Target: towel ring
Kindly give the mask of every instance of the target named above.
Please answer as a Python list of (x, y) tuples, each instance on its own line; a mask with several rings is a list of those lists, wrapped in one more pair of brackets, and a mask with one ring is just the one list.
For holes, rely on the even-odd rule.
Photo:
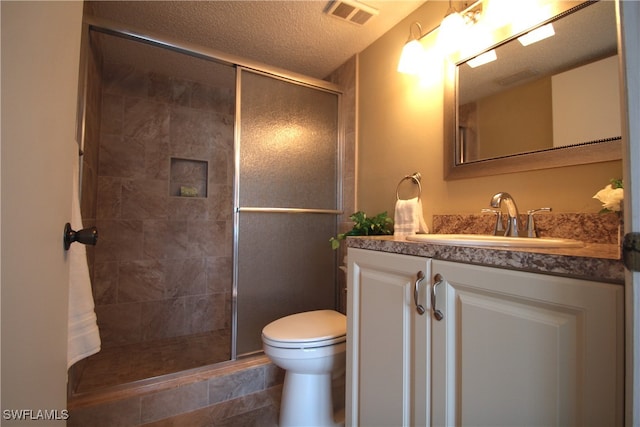
[(401, 179), (396, 188), (396, 199), (400, 201), (399, 191), (400, 185), (406, 180), (412, 180), (418, 187), (418, 198), (420, 201), (422, 188), (421, 187), (421, 174), (418, 172), (416, 172), (411, 175), (407, 175)]

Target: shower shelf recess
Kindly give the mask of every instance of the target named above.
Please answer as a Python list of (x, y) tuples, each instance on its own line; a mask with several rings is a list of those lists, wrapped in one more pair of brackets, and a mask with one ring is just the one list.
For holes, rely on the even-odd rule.
[(170, 170), (170, 196), (174, 196), (186, 198), (207, 198), (208, 169), (208, 162), (203, 160), (176, 158), (171, 157)]

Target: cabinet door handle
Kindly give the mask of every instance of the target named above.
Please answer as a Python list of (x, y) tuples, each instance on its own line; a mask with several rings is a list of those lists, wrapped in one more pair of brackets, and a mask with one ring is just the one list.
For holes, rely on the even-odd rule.
[(443, 282), (444, 278), (440, 274), (436, 274), (434, 278), (435, 283), (434, 284), (432, 288), (431, 299), (431, 303), (433, 311), (433, 314), (436, 320), (441, 321), (444, 317), (444, 316), (442, 312), (436, 308), (436, 290), (437, 286)]
[(426, 311), (424, 307), (418, 303), (419, 285), (425, 277), (424, 273), (422, 271), (418, 271), (414, 285), (414, 303), (415, 303), (418, 314), (423, 315)]

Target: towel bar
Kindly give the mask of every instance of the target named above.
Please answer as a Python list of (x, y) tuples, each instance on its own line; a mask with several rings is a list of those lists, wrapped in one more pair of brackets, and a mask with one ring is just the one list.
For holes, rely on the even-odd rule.
[(418, 172), (416, 172), (411, 175), (407, 175), (401, 179), (396, 188), (396, 199), (400, 201), (399, 191), (400, 185), (406, 180), (412, 180), (418, 187), (418, 199), (422, 198), (421, 197), (421, 190), (422, 192), (421, 183), (421, 174)]

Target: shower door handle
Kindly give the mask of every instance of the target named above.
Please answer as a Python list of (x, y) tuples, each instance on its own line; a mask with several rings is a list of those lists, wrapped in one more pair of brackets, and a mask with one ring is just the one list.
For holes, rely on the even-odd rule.
[(73, 242), (78, 242), (87, 245), (96, 245), (98, 237), (98, 232), (96, 227), (91, 227), (76, 231), (72, 230), (70, 223), (66, 223), (64, 229), (63, 239), (65, 250), (68, 250)]

